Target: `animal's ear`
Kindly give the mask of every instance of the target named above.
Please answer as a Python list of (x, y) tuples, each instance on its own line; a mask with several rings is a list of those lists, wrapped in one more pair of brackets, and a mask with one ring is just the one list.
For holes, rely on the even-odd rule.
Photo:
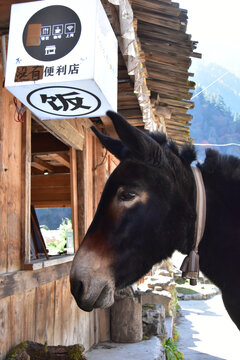
[(190, 144), (184, 144), (181, 150), (180, 155), (180, 156), (182, 160), (185, 164), (189, 165), (194, 161), (197, 159), (197, 154), (194, 145)]
[(111, 119), (118, 135), (122, 142), (131, 152), (135, 157), (141, 160), (151, 163), (156, 166), (160, 165), (162, 158), (162, 150), (159, 144), (152, 138), (145, 133), (136, 128), (131, 125), (119, 114), (112, 111), (108, 111), (107, 114)]
[(107, 136), (98, 131), (94, 126), (91, 126), (91, 130), (93, 131), (100, 141), (104, 147), (120, 160), (122, 160), (126, 155), (126, 154), (128, 151), (122, 143), (121, 141)]

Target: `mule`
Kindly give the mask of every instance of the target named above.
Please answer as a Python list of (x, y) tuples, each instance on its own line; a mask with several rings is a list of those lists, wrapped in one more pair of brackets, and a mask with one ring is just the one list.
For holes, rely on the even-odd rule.
[[(196, 186), (190, 164), (197, 159), (194, 145), (184, 145), (180, 151), (174, 142), (168, 140), (163, 133), (147, 133), (133, 127), (119, 114), (110, 111), (106, 114), (111, 118), (120, 141), (101, 134), (96, 128), (92, 129), (103, 145), (121, 161), (107, 181), (94, 218), (74, 259), (70, 273), (71, 291), (79, 307), (86, 311), (113, 305), (115, 290), (133, 283), (149, 271), (153, 265), (169, 257), (177, 250), (184, 254), (189, 254), (193, 247), (196, 215)], [(207, 149), (204, 164), (196, 164), (201, 171), (206, 191), (206, 221), (204, 234), (199, 246), (200, 266), (202, 272), (221, 289), (225, 306), (234, 323), (240, 328), (240, 278), (239, 274), (240, 254), (240, 159), (233, 156), (222, 155), (215, 150)]]

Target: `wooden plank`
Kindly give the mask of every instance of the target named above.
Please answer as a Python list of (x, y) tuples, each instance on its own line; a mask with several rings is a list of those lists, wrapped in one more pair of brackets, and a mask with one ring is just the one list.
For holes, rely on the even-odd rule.
[(0, 359), (4, 359), (6, 354), (11, 346), (11, 335), (10, 337), (11, 332), (10, 313), (10, 297), (4, 299), (0, 299), (0, 325), (1, 323), (0, 330)]
[(110, 339), (110, 310), (108, 309), (99, 309), (98, 312), (99, 333), (99, 341), (102, 342), (109, 341)]
[(73, 234), (74, 238), (74, 247), (75, 251), (78, 249), (79, 245), (79, 239), (78, 228), (79, 230), (78, 220), (79, 216), (78, 215), (78, 196), (77, 175), (77, 159), (76, 150), (73, 148), (71, 148), (70, 152), (70, 156), (71, 172), (70, 170), (71, 176), (71, 205), (72, 213), (71, 211), (72, 217)]
[(46, 285), (43, 285), (36, 288), (36, 295), (35, 299), (36, 303), (35, 328), (35, 336), (36, 342), (43, 343), (43, 345), (46, 341), (46, 314), (47, 310), (46, 293)]
[[(8, 145), (9, 143), (8, 154), (8, 189), (8, 210), (7, 208), (8, 216), (8, 271), (15, 271), (20, 269), (22, 261), (21, 256), (21, 195), (22, 186), (21, 181), (21, 163), (22, 159), (21, 150), (22, 141), (21, 137), (22, 133), (22, 123), (16, 123), (11, 116), (12, 110), (11, 113), (7, 112), (10, 116), (10, 118), (6, 119), (8, 122), (7, 127)], [(8, 101), (10, 106), (12, 100), (12, 95), (8, 92)]]
[(107, 155), (107, 151), (102, 145), (96, 136), (95, 138), (94, 136), (93, 149), (93, 172), (94, 186), (93, 190), (94, 202), (94, 213), (96, 210), (99, 202), (103, 191), (104, 186), (106, 182), (106, 169)]
[(45, 342), (53, 344), (54, 340), (54, 313), (55, 303), (54, 299), (55, 289), (55, 282), (49, 283), (41, 286), (36, 289), (36, 299), (35, 297), (36, 305), (36, 311), (35, 332), (35, 336), (36, 342), (45, 343)]
[(25, 120), (22, 126), (22, 155), (21, 164), (22, 168), (21, 175), (21, 183), (22, 189), (21, 206), (22, 210), (21, 221), (21, 237), (22, 241), (21, 254), (21, 268), (23, 268), (24, 263), (30, 261), (30, 238), (31, 224), (30, 217), (31, 195), (31, 113), (27, 108), (24, 118)]
[(43, 269), (38, 270), (34, 271), (21, 271), (10, 273), (4, 275), (0, 275), (0, 299), (32, 289), (44, 284), (48, 283), (69, 275), (70, 270), (71, 266), (71, 261), (62, 264), (50, 266)]
[(70, 168), (70, 160), (68, 155), (64, 153), (59, 153), (57, 154), (50, 154), (50, 157), (55, 160), (56, 160), (63, 165), (69, 168)]
[(46, 206), (50, 207), (57, 204), (63, 204), (68, 207), (70, 203), (71, 205), (71, 194), (70, 189), (63, 188), (61, 189), (56, 189), (54, 193), (50, 193), (48, 189), (46, 191), (42, 191), (37, 193), (32, 192), (32, 204), (38, 206)]
[(144, 12), (137, 10), (134, 13), (134, 14), (138, 20), (146, 21), (156, 25), (161, 26), (179, 31), (181, 29), (181, 25), (179, 19), (170, 18), (161, 14), (156, 14), (150, 11), (144, 10)]
[[(86, 231), (85, 216), (87, 209), (85, 208), (86, 204), (85, 202), (86, 184), (86, 163), (85, 159), (86, 153), (86, 147), (85, 145), (83, 151), (77, 151), (77, 188), (78, 186), (77, 193), (78, 197), (77, 201), (78, 207), (78, 224), (79, 244), (80, 244), (84, 237)], [(75, 246), (75, 251), (79, 248)]]
[(9, 335), (11, 340), (11, 347), (12, 347), (18, 344), (24, 340), (23, 338), (24, 330), (24, 293), (19, 293), (21, 294), (11, 296), (10, 299), (9, 317), (10, 323), (10, 331)]
[(64, 330), (62, 325), (63, 313), (64, 310), (63, 305), (63, 297), (62, 295), (63, 291), (62, 286), (63, 288), (63, 279), (60, 279), (55, 282), (55, 303), (54, 312), (53, 317), (54, 315), (54, 345), (62, 344), (64, 340), (63, 337), (63, 332)]
[(59, 140), (56, 137), (49, 133), (33, 133), (32, 136), (32, 155), (38, 155), (48, 153), (48, 154), (52, 153), (56, 153), (65, 152), (69, 150), (69, 147)]
[[(115, 130), (112, 122), (108, 116), (102, 116), (101, 119), (104, 125), (104, 129), (105, 129), (107, 135), (111, 137), (119, 139), (119, 138)], [(137, 100), (136, 98), (136, 102), (137, 104)]]
[(41, 176), (43, 175), (37, 176), (32, 176), (31, 184), (32, 188), (45, 187), (57, 187), (62, 186), (60, 187), (66, 186), (70, 186), (70, 174), (53, 174), (55, 175), (45, 176)]
[(46, 169), (50, 173), (55, 171), (55, 167), (48, 163), (48, 162), (41, 159), (36, 156), (34, 156), (32, 157), (31, 166), (36, 168), (42, 171), (43, 173)]
[(67, 263), (73, 260), (74, 255), (69, 255), (56, 256), (52, 257), (47, 260), (41, 259), (33, 260), (29, 263), (24, 264), (24, 270), (37, 270), (50, 267), (55, 265)]
[(42, 125), (55, 136), (66, 144), (79, 150), (82, 150), (83, 146), (84, 139), (83, 132), (81, 128), (78, 124), (78, 121), (81, 125), (81, 119), (66, 119), (62, 120), (46, 120), (41, 122)]
[(37, 341), (35, 340), (36, 316), (36, 288), (35, 288), (25, 292), (24, 301), (24, 313), (23, 324), (24, 322), (23, 338), (28, 340), (31, 341)]
[(166, 3), (159, 1), (155, 2), (147, 0), (143, 1), (144, 0), (133, 0), (132, 3), (133, 10), (135, 13), (135, 9), (138, 9), (144, 12), (146, 8), (147, 9), (152, 12), (152, 11), (157, 12), (171, 16), (173, 16), (177, 17), (179, 13), (179, 8), (172, 7), (170, 2)]
[(13, 103), (13, 96), (5, 89), (2, 90), (1, 105), (1, 115), (0, 144), (1, 156), (0, 163), (1, 169), (0, 196), (0, 204), (2, 220), (1, 221), (1, 230), (0, 271), (14, 271), (20, 269), (21, 265), (21, 191), (21, 140), (22, 124), (14, 121), (15, 107)]
[(92, 131), (87, 130), (86, 133), (86, 144), (85, 151), (86, 149), (85, 160), (86, 165), (84, 177), (85, 187), (84, 197), (85, 209), (85, 231), (87, 231), (87, 229), (92, 221), (93, 217), (94, 206), (93, 201), (93, 172), (92, 174), (93, 168), (93, 141), (94, 137), (92, 133)]
[(34, 206), (37, 208), (58, 208), (71, 207), (71, 200), (69, 199), (63, 199), (59, 200), (50, 200), (52, 201), (45, 200), (43, 201), (39, 200), (35, 200), (34, 202)]
[(62, 280), (62, 323), (61, 325), (63, 330), (62, 333), (62, 340), (61, 344), (64, 345), (71, 345), (71, 339), (72, 325), (69, 320), (71, 317), (71, 295), (69, 283), (69, 278), (65, 276)]
[[(7, 179), (8, 163), (8, 156), (7, 152), (8, 142), (7, 143), (8, 138), (6, 132), (7, 131), (6, 124), (7, 119), (6, 118), (7, 103), (6, 92), (4, 91), (2, 86), (0, 86), (0, 115), (1, 113), (0, 120), (0, 217), (1, 221), (0, 232), (1, 245), (0, 248), (0, 273), (3, 273), (7, 271), (7, 260), (8, 262), (7, 253), (8, 240), (7, 231), (7, 191), (8, 183)], [(2, 63), (2, 54), (0, 51), (0, 84), (4, 83), (3, 82)]]
[(63, 206), (71, 207), (71, 191), (70, 174), (56, 174), (52, 175), (50, 174), (47, 176), (33, 176), (32, 179), (31, 195), (32, 203), (37, 207), (59, 207)]
[(40, 201), (42, 197), (42, 201), (46, 200), (51, 201), (51, 199), (56, 200), (66, 199), (71, 201), (71, 191), (70, 186), (60, 186), (56, 187), (52, 186), (54, 187), (37, 187), (33, 189), (32, 194), (32, 203), (36, 200)]

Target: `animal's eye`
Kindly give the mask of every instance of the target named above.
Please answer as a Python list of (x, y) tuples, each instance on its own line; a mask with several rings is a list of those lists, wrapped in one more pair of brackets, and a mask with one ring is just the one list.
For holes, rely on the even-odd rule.
[(118, 196), (119, 200), (124, 201), (129, 201), (133, 200), (136, 196), (136, 194), (132, 192), (126, 191), (121, 191)]

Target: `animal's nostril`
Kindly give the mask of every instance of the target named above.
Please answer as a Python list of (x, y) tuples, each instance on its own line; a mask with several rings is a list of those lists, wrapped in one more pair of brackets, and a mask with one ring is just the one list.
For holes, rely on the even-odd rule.
[(77, 302), (78, 301), (81, 299), (83, 292), (84, 289), (83, 282), (78, 280), (79, 281), (74, 280), (76, 281), (71, 281), (71, 291)]

